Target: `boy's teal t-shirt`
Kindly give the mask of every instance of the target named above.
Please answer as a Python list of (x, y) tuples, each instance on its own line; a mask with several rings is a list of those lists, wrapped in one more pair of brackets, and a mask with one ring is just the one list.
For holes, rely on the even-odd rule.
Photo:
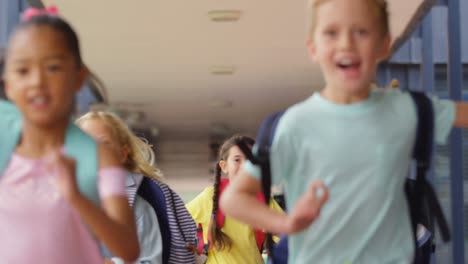
[[(287, 207), (292, 209), (299, 197), (307, 191), (312, 181), (316, 179), (322, 179), (329, 190), (329, 199), (321, 211), (319, 218), (304, 232), (290, 237), (289, 244), (289, 263), (331, 263), (335, 264), (356, 263), (411, 263), (413, 256), (413, 240), (404, 187), (409, 168), (415, 137), (417, 122), (416, 110), (410, 95), (399, 90), (387, 90), (379, 89), (373, 91), (367, 100), (359, 103), (347, 105), (338, 105), (328, 101), (316, 93), (306, 100), (288, 109), (279, 122), (273, 142), (271, 153), (273, 184), (284, 183), (287, 197)], [(454, 123), (455, 115), (454, 102), (433, 98), (435, 118), (435, 133), (437, 142), (444, 143)], [(247, 161), (243, 168), (250, 174), (259, 180), (260, 172), (258, 167)]]

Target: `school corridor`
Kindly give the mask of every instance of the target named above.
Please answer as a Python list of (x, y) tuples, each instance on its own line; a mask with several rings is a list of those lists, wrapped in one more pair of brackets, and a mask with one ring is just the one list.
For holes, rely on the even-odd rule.
[[(213, 183), (218, 149), (225, 139), (235, 134), (246, 134), (254, 137), (262, 120), (270, 113), (284, 109), (306, 98), (323, 87), (325, 82), (318, 66), (309, 60), (306, 47), (306, 0), (269, 1), (265, 0), (211, 0), (189, 1), (165, 0), (0, 0), (0, 69), (3, 69), (3, 58), (9, 35), (20, 20), (20, 14), (28, 7), (58, 6), (62, 15), (74, 26), (79, 36), (84, 62), (92, 73), (76, 98), (76, 117), (91, 110), (111, 111), (121, 117), (137, 135), (145, 138), (154, 148), (157, 164), (161, 167), (167, 183), (187, 202)], [(378, 87), (387, 87), (396, 79), (401, 89), (418, 90), (443, 98), (468, 101), (468, 0), (387, 0), (389, 6), (392, 55), (379, 66), (375, 82)], [(442, 243), (438, 234), (434, 264), (453, 264), (468, 263), (468, 188), (468, 153), (468, 130), (454, 129), (447, 144), (434, 146), (433, 164), (429, 177), (436, 191), (452, 231), (452, 242)], [(0, 98), (5, 98), (2, 82)], [(282, 193), (280, 188), (273, 193)]]

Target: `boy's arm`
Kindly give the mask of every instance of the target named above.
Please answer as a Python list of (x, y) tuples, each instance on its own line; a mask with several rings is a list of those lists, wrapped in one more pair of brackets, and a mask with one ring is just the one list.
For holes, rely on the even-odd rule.
[(285, 214), (274, 211), (259, 201), (256, 197), (261, 190), (260, 182), (249, 175), (242, 169), (232, 181), (221, 197), (221, 206), (226, 214), (241, 221), (254, 228), (262, 230), (263, 229), (273, 233), (287, 233), (286, 221), (287, 217)]
[[(309, 226), (319, 215), (321, 208), (328, 198), (328, 193), (327, 189), (322, 182), (318, 181), (313, 182), (308, 192), (303, 195), (297, 202), (289, 216), (283, 213), (275, 211), (264, 204), (257, 200), (256, 196), (261, 190), (260, 182), (248, 174), (245, 170), (241, 170), (228, 187), (221, 197), (221, 206), (226, 214), (241, 221), (254, 228), (266, 230), (272, 233), (279, 234), (288, 234), (300, 232)], [(322, 194), (319, 196), (316, 195), (318, 189), (322, 189)]]
[(468, 128), (468, 103), (461, 102), (457, 102), (456, 105), (456, 113), (455, 118), (454, 127), (463, 128)]

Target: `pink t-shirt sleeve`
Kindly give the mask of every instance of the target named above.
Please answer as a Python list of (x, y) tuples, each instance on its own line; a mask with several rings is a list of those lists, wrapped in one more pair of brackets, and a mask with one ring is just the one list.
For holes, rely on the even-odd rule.
[(103, 168), (98, 171), (98, 183), (99, 193), (101, 200), (108, 197), (113, 196), (127, 196), (126, 187), (126, 181), (127, 173), (124, 169), (116, 167), (111, 167), (107, 168)]

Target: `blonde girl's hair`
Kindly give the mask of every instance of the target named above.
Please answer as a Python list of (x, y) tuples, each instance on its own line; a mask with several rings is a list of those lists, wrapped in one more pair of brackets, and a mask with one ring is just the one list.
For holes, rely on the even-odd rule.
[(89, 112), (77, 119), (75, 123), (79, 126), (83, 125), (85, 121), (96, 119), (101, 121), (110, 128), (121, 147), (127, 147), (129, 152), (127, 159), (124, 164), (125, 168), (130, 172), (134, 173), (138, 173), (158, 181), (162, 181), (163, 175), (160, 169), (155, 165), (155, 155), (150, 144), (144, 139), (137, 137), (123, 121), (123, 120), (116, 115), (108, 112), (100, 111), (96, 111), (94, 112)]

